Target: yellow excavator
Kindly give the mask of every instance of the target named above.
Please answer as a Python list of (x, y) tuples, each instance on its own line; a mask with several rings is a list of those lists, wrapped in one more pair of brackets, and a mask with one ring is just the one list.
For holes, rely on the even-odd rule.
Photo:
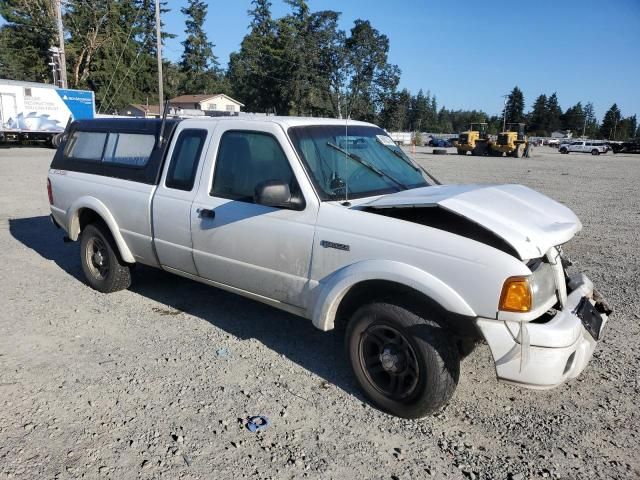
[(521, 158), (529, 152), (529, 143), (528, 138), (525, 134), (525, 123), (509, 123), (507, 129), (504, 131), (499, 133), (496, 140), (489, 143), (491, 154), (501, 156), (504, 154), (517, 158)]
[(456, 145), (457, 153), (461, 155), (465, 155), (470, 152), (474, 155), (486, 155), (489, 151), (488, 123), (471, 123), (467, 131), (460, 133)]

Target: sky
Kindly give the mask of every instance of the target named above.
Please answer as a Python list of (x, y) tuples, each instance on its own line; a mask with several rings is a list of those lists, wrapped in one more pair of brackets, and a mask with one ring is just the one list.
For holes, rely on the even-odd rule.
[[(335, 10), (341, 12), (341, 28), (348, 31), (356, 18), (369, 19), (373, 26), (390, 38), (389, 60), (402, 69), (401, 85), (416, 93), (421, 88), (436, 95), (439, 106), (455, 109), (482, 109), (491, 115), (502, 111), (503, 98), (516, 84), (524, 91), (527, 111), (539, 94), (557, 92), (563, 110), (580, 101), (593, 103), (599, 119), (615, 101), (625, 116), (640, 114), (640, 0), (541, 0), (522, 2), (496, 1), (396, 0), (392, 2), (377, 0), (308, 0), (311, 10)], [(242, 38), (248, 31), (250, 0), (210, 0), (205, 28), (221, 64), (225, 66), (231, 52), (238, 50)], [(168, 42), (165, 55), (173, 59), (179, 58), (184, 34), (184, 17), (179, 10), (187, 0), (173, 0), (169, 2), (172, 11), (164, 16), (166, 29), (179, 37)], [(287, 14), (287, 7), (282, 0), (272, 0), (272, 11), (275, 18)]]

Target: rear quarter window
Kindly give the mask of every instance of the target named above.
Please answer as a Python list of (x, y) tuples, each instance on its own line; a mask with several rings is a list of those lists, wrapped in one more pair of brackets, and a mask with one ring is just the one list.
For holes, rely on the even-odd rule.
[(104, 163), (111, 163), (130, 166), (141, 167), (145, 166), (149, 160), (154, 147), (156, 139), (154, 135), (130, 133), (109, 133), (103, 159)]
[(101, 162), (105, 143), (107, 137), (107, 133), (101, 132), (92, 132), (74, 131), (67, 142), (65, 150), (65, 156), (71, 158), (81, 160)]

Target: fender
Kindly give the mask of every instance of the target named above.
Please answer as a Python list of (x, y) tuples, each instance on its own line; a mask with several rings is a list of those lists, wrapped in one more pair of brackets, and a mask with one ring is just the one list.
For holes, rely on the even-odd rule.
[(69, 208), (67, 212), (66, 219), (68, 235), (71, 240), (76, 241), (80, 233), (79, 215), (80, 209), (87, 208), (93, 210), (99, 215), (106, 224), (110, 231), (115, 241), (121, 256), (124, 261), (128, 263), (136, 263), (132, 254), (122, 236), (114, 218), (106, 206), (100, 201), (94, 197), (84, 196), (76, 200)]
[(475, 312), (457, 292), (437, 278), (423, 270), (401, 262), (385, 260), (365, 260), (345, 267), (322, 280), (319, 284), (320, 291), (316, 298), (312, 308), (312, 320), (314, 325), (321, 330), (326, 331), (333, 329), (336, 314), (340, 303), (351, 287), (363, 281), (372, 280), (384, 280), (404, 285), (422, 293), (436, 302), (447, 311), (466, 316), (476, 317)]

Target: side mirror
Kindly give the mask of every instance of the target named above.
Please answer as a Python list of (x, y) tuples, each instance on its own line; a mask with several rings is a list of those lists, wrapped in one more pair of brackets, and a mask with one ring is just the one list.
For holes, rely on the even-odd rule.
[(268, 180), (258, 184), (255, 189), (254, 202), (257, 204), (273, 207), (301, 210), (304, 208), (304, 201), (300, 198), (296, 197), (292, 197), (290, 189), (288, 184), (282, 180)]

